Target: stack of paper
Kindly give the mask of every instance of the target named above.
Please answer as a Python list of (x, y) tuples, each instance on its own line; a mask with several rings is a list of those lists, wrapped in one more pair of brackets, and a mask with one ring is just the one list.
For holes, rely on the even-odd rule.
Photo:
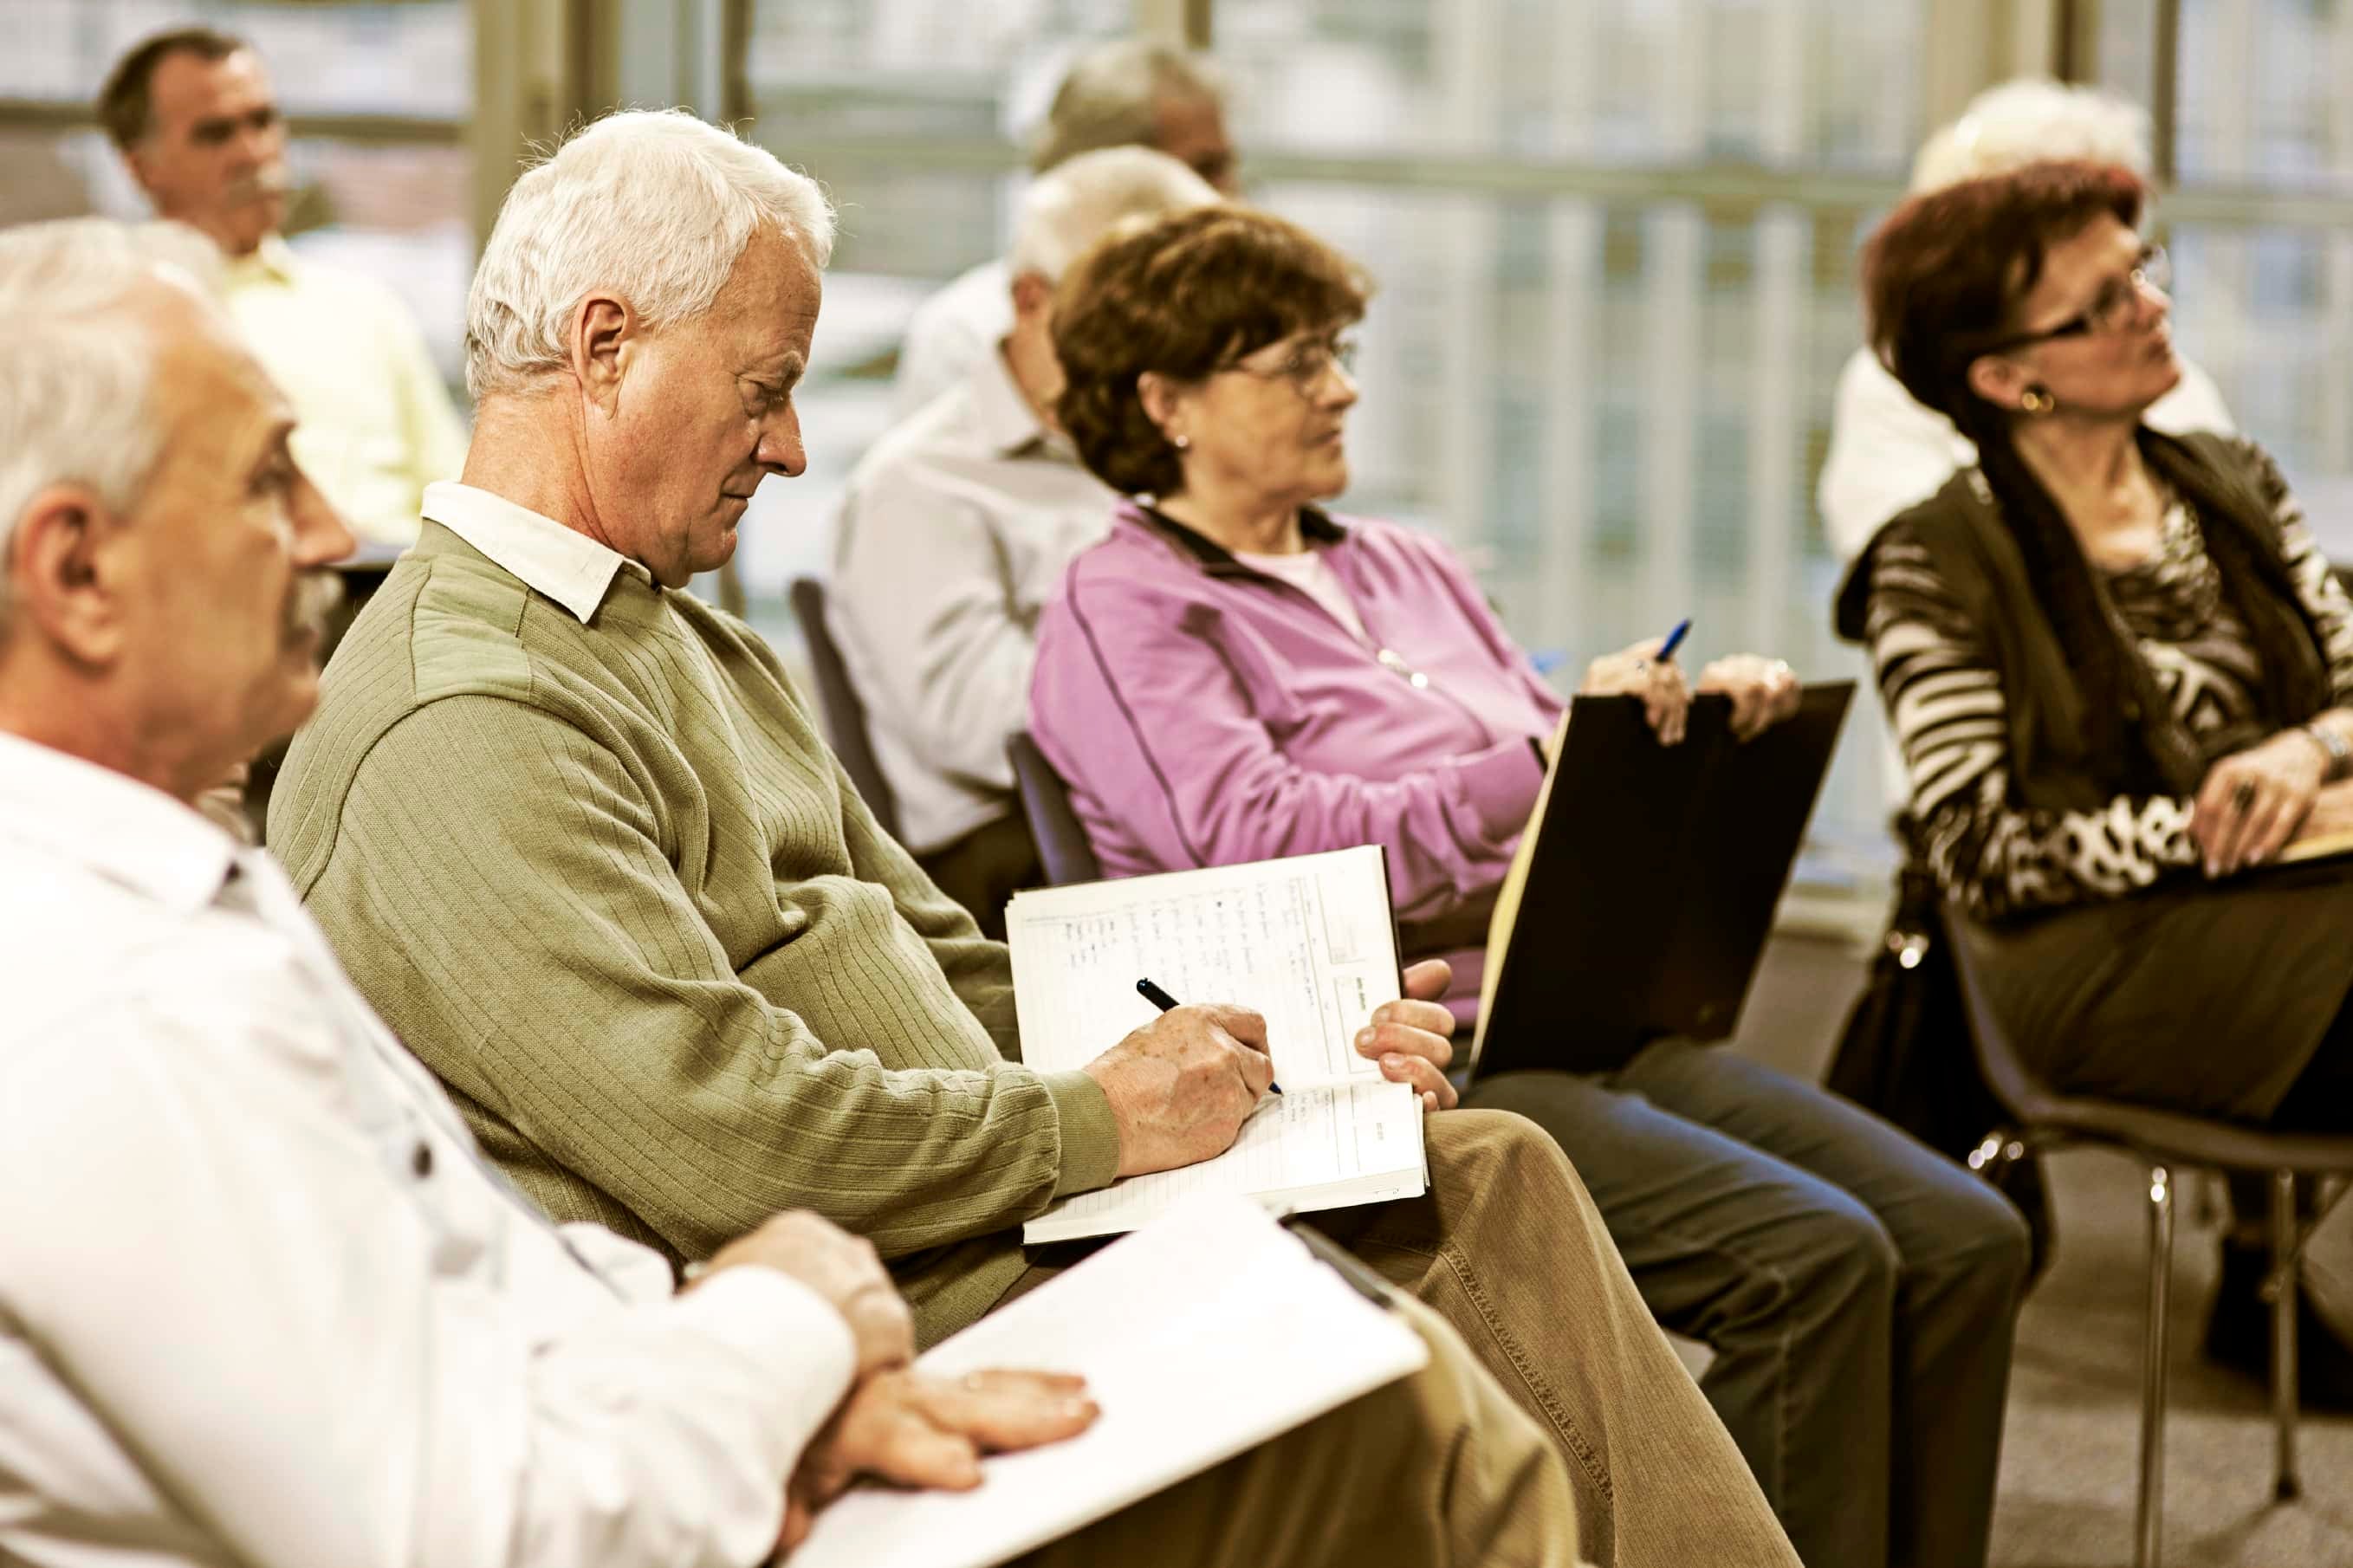
[(1008, 906), (1008, 921), (1024, 1063), (1045, 1072), (1080, 1068), (1157, 1015), (1135, 988), (1146, 977), (1181, 1002), (1228, 1002), (1263, 1013), (1279, 1094), (1265, 1097), (1230, 1151), (1199, 1165), (1138, 1177), (1065, 1201), (1025, 1226), (1025, 1238), (1035, 1244), (1133, 1229), (1189, 1194), (1252, 1194), (1270, 1208), (1303, 1211), (1415, 1196), (1428, 1187), (1419, 1103), (1410, 1086), (1388, 1081), (1352, 1044), (1376, 1008), (1402, 994), (1383, 851), (1370, 847), (1285, 859), (1018, 893)]
[[(1054, 1540), (1423, 1366), (1427, 1347), (1396, 1315), (1368, 1300), (1246, 1199), (1232, 1195), (1196, 1198), (937, 1347), (918, 1362), (920, 1370), (946, 1377), (998, 1366), (1080, 1373), (1103, 1412), (1090, 1430), (1063, 1445), (985, 1459), (983, 1485), (968, 1493), (857, 1489), (824, 1512), (787, 1568), (984, 1568)], [(1301, 1500), (1303, 1508), (1331, 1506), (1331, 1500)]]

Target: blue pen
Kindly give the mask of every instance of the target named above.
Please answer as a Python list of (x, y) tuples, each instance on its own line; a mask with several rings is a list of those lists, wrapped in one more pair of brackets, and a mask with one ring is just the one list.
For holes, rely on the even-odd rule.
[(1667, 636), (1655, 658), (1658, 661), (1662, 663), (1672, 659), (1677, 649), (1691, 629), (1694, 621), (1688, 616), (1679, 622)]
[[(1148, 978), (1137, 980), (1136, 991), (1165, 1014), (1179, 1005), (1176, 999)], [(1280, 1087), (1270, 1079), (1269, 1091), (1275, 1094), (1282, 1094)]]

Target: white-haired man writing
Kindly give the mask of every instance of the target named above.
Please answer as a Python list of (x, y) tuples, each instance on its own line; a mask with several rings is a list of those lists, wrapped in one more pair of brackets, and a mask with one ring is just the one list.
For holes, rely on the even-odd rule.
[[(0, 236), (0, 309), (18, 325), (0, 381), (0, 886), (12, 993), (0, 1031), (0, 1559), (58, 1568), (123, 1562), (296, 1568), (329, 1563), (751, 1565), (800, 1537), (813, 1511), (860, 1473), (922, 1486), (972, 1486), (979, 1454), (1074, 1435), (1095, 1413), (1075, 1379), (997, 1372), (944, 1384), (908, 1371), (913, 1321), (871, 1249), (808, 1213), (780, 1215), (720, 1249), (684, 1295), (659, 1258), (591, 1226), (551, 1226), (483, 1163), (454, 1106), (354, 994), (273, 862), (205, 821), (191, 803), (226, 767), (300, 723), (314, 704), (320, 613), (351, 536), (290, 456), (290, 407), (185, 270), (156, 265), (130, 230), (91, 220)], [(1411, 1308), (1434, 1352), (1429, 1369), (1046, 1549), (1039, 1563), (1573, 1562), (1572, 1507), (1559, 1458), (1442, 1326)], [(1345, 1484), (1366, 1489), (1346, 1511), (1300, 1502)], [(1488, 1461), (1452, 1467), (1475, 1436)]]
[[(681, 114), (618, 114), (589, 127), (515, 184), (487, 245), (470, 302), (471, 371), (481, 408), (464, 482), (428, 492), (424, 534), (353, 626), (279, 780), (269, 836), (363, 992), (462, 1104), (487, 1150), (542, 1206), (697, 1259), (773, 1208), (807, 1205), (872, 1242), (891, 1263), (927, 1343), (1043, 1278), (1022, 1255), (1019, 1226), (1064, 1194), (1211, 1157), (1229, 1147), (1271, 1076), (1258, 1015), (1213, 1004), (1176, 1008), (1073, 1072), (1041, 1073), (1021, 1064), (1008, 957), (873, 823), (765, 645), (680, 589), (728, 558), (752, 489), (804, 468), (793, 391), (808, 355), (832, 229), (823, 195), (766, 153)], [(1324, 1229), (1447, 1316), (1570, 1461), (1586, 1552), (1604, 1563), (1788, 1563), (1789, 1549), (1730, 1441), (1645, 1314), (1591, 1203), (1554, 1143), (1515, 1116), (1459, 1110), (1429, 1121), (1430, 1195), (1335, 1213)], [(1358, 1048), (1432, 1100), (1449, 1100), (1443, 964), (1418, 968)]]
[(1064, 270), (1109, 230), (1219, 201), (1217, 191), (1176, 160), (1140, 146), (1089, 151), (1059, 164), (1026, 190), (1006, 263), (1013, 316), (1007, 332), (955, 384), (871, 447), (849, 481), (839, 513), (829, 618), (867, 709), (873, 747), (900, 808), (899, 835), (936, 884), (1001, 940), (1006, 899), (1041, 879), (1035, 846), (1015, 810), (1004, 737), (1025, 725), (1039, 614), (1072, 556), (1104, 534), (1116, 497), (1080, 462), (1051, 413), (1063, 381), (1051, 340), (1052, 290)]
[[(1113, 147), (1145, 146), (1171, 156), (1227, 197), (1239, 191), (1235, 153), (1226, 126), (1224, 84), (1208, 59), (1167, 45), (1140, 40), (1120, 40), (1092, 47), (1074, 59), (1055, 93), (1032, 150), (1030, 171), (1041, 176), (1080, 154)], [(973, 365), (987, 358), (1014, 322), (1009, 261), (1002, 258), (980, 263), (957, 277), (917, 309), (908, 323), (893, 388), (893, 416), (904, 420), (962, 380)]]
[[(1915, 402), (1866, 346), (1856, 350), (1841, 371), (1833, 403), (1831, 435), (1817, 496), (1829, 537), (1841, 557), (1852, 562), (1893, 517), (1935, 494), (1955, 473), (1977, 463), (1977, 448), (1944, 415)], [(1988, 89), (1972, 100), (1960, 118), (1930, 136), (1918, 153), (1910, 187), (1916, 194), (2011, 171), (2041, 159), (2076, 158), (2119, 163), (2147, 179), (2151, 164), (2147, 115), (2135, 104), (2099, 89), (2022, 78)], [(2180, 383), (2146, 412), (2148, 424), (2169, 434), (2234, 429), (2233, 421), (2211, 376), (2184, 357)], [(1892, 800), (1905, 797), (1900, 764), (1893, 764)]]

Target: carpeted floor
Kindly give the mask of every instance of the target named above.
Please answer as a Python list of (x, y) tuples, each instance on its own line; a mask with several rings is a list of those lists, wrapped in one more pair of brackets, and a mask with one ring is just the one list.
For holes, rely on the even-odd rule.
[[(2051, 1173), (2059, 1212), (2056, 1260), (2021, 1314), (1994, 1531), (1993, 1568), (2122, 1568), (2132, 1562), (2145, 1257), (2144, 1173), (2120, 1154), (2087, 1148), (2055, 1156)], [(2262, 1389), (2203, 1363), (2197, 1343), (2216, 1263), (2215, 1231), (2200, 1226), (2197, 1187), (2179, 1188), (2163, 1561), (2208, 1568), (2353, 1568), (2353, 1418), (2306, 1417), (2299, 1429), (2305, 1498), (2290, 1504), (2272, 1503), (2272, 1427)], [(1849, 946), (1827, 940), (1780, 938), (1768, 954), (1734, 1047), (1794, 1072), (1820, 1075), (1863, 972)], [(2316, 1243), (2315, 1265), (2353, 1287), (2353, 1199), (2347, 1200)]]

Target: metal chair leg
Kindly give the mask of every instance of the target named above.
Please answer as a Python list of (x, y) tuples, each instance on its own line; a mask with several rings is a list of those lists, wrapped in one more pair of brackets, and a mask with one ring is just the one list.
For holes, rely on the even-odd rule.
[(2149, 1270), (2145, 1327), (2140, 1473), (2136, 1524), (2135, 1568), (2158, 1568), (2160, 1560), (2163, 1498), (2163, 1424), (2165, 1412), (2170, 1268), (2174, 1223), (2171, 1176), (2165, 1165), (2150, 1166), (2148, 1198)]
[(2290, 1170), (2274, 1172), (2270, 1199), (2274, 1270), (2265, 1289), (2272, 1299), (2272, 1389), (2275, 1428), (2275, 1499), (2291, 1501), (2302, 1493), (2295, 1449), (2299, 1396), (2296, 1331), (2298, 1300), (2296, 1256), (2300, 1243), (2296, 1210), (2295, 1177)]

